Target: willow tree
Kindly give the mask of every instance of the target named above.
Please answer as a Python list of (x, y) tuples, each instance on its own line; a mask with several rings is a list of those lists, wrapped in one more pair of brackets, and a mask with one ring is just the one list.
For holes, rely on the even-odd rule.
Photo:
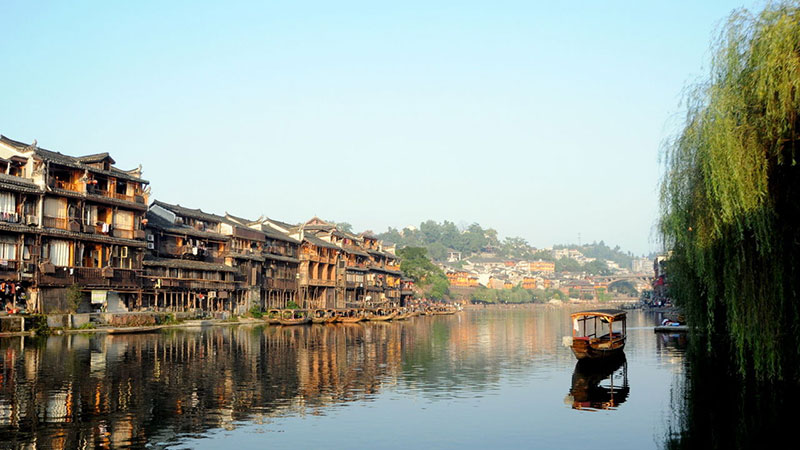
[(710, 76), (706, 82), (696, 86), (687, 97), (687, 116), (683, 130), (666, 149), (660, 227), (666, 248), (673, 252), (668, 264), (671, 292), (677, 303), (683, 306), (692, 323), (708, 338), (708, 352), (731, 354), (742, 374), (752, 374), (757, 379), (798, 379), (800, 354), (798, 251), (800, 247), (800, 172), (797, 159), (800, 103), (800, 2), (785, 2), (772, 4), (756, 15), (744, 10), (733, 12), (713, 45)]

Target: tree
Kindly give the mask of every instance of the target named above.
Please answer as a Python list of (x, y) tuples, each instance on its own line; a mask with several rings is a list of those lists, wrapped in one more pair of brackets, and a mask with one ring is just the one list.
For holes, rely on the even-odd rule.
[(583, 267), (579, 261), (569, 258), (563, 257), (555, 261), (555, 272), (569, 272), (578, 273), (583, 271)]
[(797, 2), (769, 3), (759, 15), (741, 9), (733, 13), (714, 44), (710, 78), (688, 93), (688, 109), (684, 129), (665, 151), (665, 173), (662, 185), (660, 229), (665, 248), (672, 251), (669, 263), (670, 295), (683, 307), (689, 321), (715, 340), (709, 342), (709, 353), (733, 351), (740, 374), (752, 374), (757, 380), (796, 379), (800, 378), (800, 351), (795, 334), (800, 316), (800, 200), (800, 167), (797, 163), (800, 146), (800, 19), (800, 7)]
[(594, 275), (609, 275), (612, 273), (608, 266), (604, 261), (600, 260), (595, 260), (587, 263), (583, 265), (583, 271), (589, 274)]
[(443, 299), (449, 295), (449, 281), (443, 271), (432, 262), (427, 256), (427, 249), (420, 247), (404, 247), (397, 252), (400, 259), (400, 268), (406, 275), (412, 278), (419, 287), (425, 289), (428, 296), (437, 300)]

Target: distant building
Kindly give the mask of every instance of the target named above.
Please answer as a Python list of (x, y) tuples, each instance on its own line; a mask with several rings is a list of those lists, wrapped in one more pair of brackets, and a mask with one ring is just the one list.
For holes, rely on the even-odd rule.
[(537, 287), (537, 282), (536, 278), (530, 277), (524, 277), (522, 281), (522, 287), (525, 289), (536, 289)]
[(553, 273), (555, 272), (555, 263), (548, 261), (530, 261), (529, 264), (529, 272)]
[(632, 272), (637, 273), (649, 273), (653, 268), (653, 260), (646, 258), (634, 258), (631, 264), (631, 268)]
[(447, 261), (450, 262), (456, 262), (461, 261), (462, 257), (462, 253), (458, 251), (453, 250), (449, 250), (448, 253)]

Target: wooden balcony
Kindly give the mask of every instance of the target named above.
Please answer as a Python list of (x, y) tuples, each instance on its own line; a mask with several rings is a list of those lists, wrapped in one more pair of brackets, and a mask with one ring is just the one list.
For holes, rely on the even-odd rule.
[(239, 283), (233, 281), (219, 280), (213, 280), (193, 279), (181, 278), (161, 277), (154, 275), (147, 275), (142, 280), (143, 287), (148, 288), (174, 288), (190, 290), (232, 290), (236, 288)]
[(134, 203), (145, 204), (143, 195), (131, 194), (125, 194), (113, 192), (103, 189), (101, 189), (93, 185), (87, 185), (86, 190), (86, 194), (102, 197), (125, 201)]
[(54, 217), (42, 216), (42, 226), (46, 228), (54, 228), (59, 229), (79, 232), (81, 231), (81, 227), (79, 219), (75, 218), (70, 218)]
[(21, 222), (20, 221), (20, 215), (16, 213), (0, 213), (0, 222), (17, 223)]
[(97, 287), (129, 289), (137, 288), (139, 284), (139, 276), (140, 270), (113, 268), (58, 267), (51, 273), (39, 273), (39, 284), (53, 286), (68, 286), (73, 284), (77, 284), (86, 287)]
[(18, 269), (20, 265), (19, 261), (11, 260), (0, 260), (0, 274), (4, 279), (9, 280), (18, 280), (19, 278)]
[(113, 198), (126, 201), (134, 202), (135, 200), (135, 196), (131, 195), (116, 193), (112, 193), (111, 196)]
[(335, 285), (335, 280), (326, 280), (320, 279), (312, 278), (308, 280), (308, 285), (315, 286), (321, 286), (334, 287)]
[(56, 179), (51, 179), (50, 186), (54, 188), (66, 190), (74, 192), (82, 192), (84, 191), (83, 187), (83, 183), (76, 183), (64, 181)]
[(290, 279), (282, 279), (266, 278), (264, 284), (265, 288), (270, 289), (296, 290), (297, 286), (297, 281)]
[(135, 234), (134, 230), (127, 230), (116, 228), (115, 227), (112, 231), (112, 235), (117, 238), (134, 239), (135, 235)]

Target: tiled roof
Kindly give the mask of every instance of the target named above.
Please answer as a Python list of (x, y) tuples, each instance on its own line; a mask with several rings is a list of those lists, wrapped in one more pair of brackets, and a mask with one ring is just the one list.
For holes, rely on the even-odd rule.
[(267, 253), (263, 255), (265, 259), (270, 259), (280, 261), (295, 263), (299, 263), (299, 259), (291, 257), (286, 256)]
[(43, 193), (44, 191), (36, 184), (25, 178), (0, 173), (0, 188), (27, 193)]
[(274, 239), (296, 244), (300, 245), (300, 241), (291, 237), (288, 234), (282, 233), (274, 229), (267, 227), (262, 227), (261, 232), (265, 234), (269, 238)]
[(334, 249), (341, 250), (341, 248), (332, 243), (325, 241), (310, 233), (304, 234), (304, 239), (310, 243), (319, 247), (331, 248)]
[(290, 230), (294, 228), (298, 227), (298, 225), (280, 221), (275, 219), (267, 218), (266, 220), (278, 226), (287, 230)]
[(100, 234), (74, 232), (72, 231), (50, 228), (40, 228), (35, 231), (46, 236), (70, 238), (82, 241), (88, 241), (105, 243), (129, 246), (130, 247), (145, 247), (147, 243), (143, 240), (137, 240), (108, 236)]
[(218, 215), (204, 212), (200, 209), (194, 209), (188, 208), (178, 205), (169, 204), (155, 199), (151, 204), (157, 205), (170, 211), (176, 214), (176, 215), (211, 222), (223, 222), (227, 220), (223, 217)]
[(185, 235), (204, 238), (212, 239), (220, 241), (226, 241), (229, 237), (215, 232), (201, 231), (187, 225), (180, 225), (172, 223), (149, 211), (146, 215), (148, 222), (146, 227), (163, 231), (168, 233)]
[(77, 157), (75, 159), (81, 162), (86, 163), (95, 163), (100, 162), (106, 159), (109, 159), (111, 164), (115, 164), (116, 163), (113, 158), (111, 158), (108, 152), (104, 152), (96, 154)]
[(107, 153), (96, 154), (79, 157), (73, 157), (39, 147), (33, 147), (28, 144), (13, 140), (4, 136), (0, 135), (0, 141), (21, 151), (25, 152), (33, 150), (35, 155), (41, 159), (57, 163), (65, 166), (88, 171), (95, 173), (147, 184), (148, 181), (116, 168), (107, 171), (90, 166), (87, 163), (96, 161), (98, 157), (104, 155), (108, 156)]

